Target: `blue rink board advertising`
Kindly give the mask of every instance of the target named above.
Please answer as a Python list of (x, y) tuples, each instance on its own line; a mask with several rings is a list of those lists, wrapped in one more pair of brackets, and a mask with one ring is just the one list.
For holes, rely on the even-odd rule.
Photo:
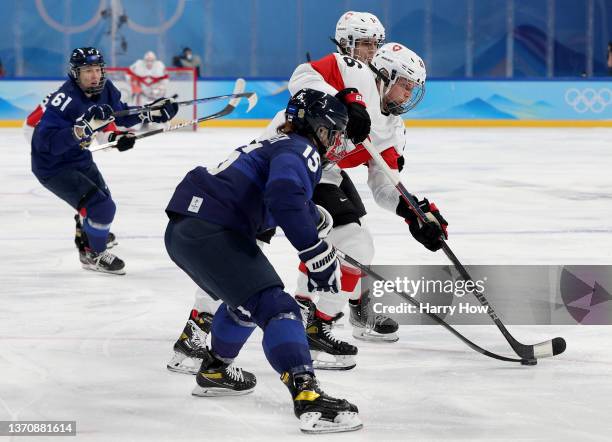
[[(580, 120), (586, 121), (601, 120), (612, 120), (612, 81), (484, 81), (432, 80), (427, 83), (427, 91), (424, 99), (417, 108), (407, 114), (411, 119), (430, 120)], [(33, 80), (20, 80), (0, 81), (0, 120), (23, 120), (49, 92), (60, 86), (62, 79), (41, 81)], [(284, 108), (289, 98), (286, 81), (259, 81), (247, 81), (247, 90), (256, 92), (260, 98), (258, 104), (250, 113), (246, 114), (246, 105), (240, 107), (226, 119), (240, 120), (251, 119), (272, 119), (277, 111)], [(197, 86), (198, 96), (203, 97), (232, 93), (233, 80), (199, 80)], [(219, 109), (224, 104), (212, 103), (198, 107), (198, 114), (203, 115)]]

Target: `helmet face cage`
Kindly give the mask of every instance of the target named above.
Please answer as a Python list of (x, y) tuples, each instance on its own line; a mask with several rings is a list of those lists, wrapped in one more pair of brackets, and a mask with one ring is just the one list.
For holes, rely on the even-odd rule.
[[(385, 85), (381, 95), (383, 110), (393, 115), (400, 115), (409, 111), (416, 107), (424, 97), (425, 91), (425, 84), (414, 81), (406, 77), (401, 77), (395, 74), (395, 79), (389, 81), (388, 85)], [(390, 99), (389, 94), (400, 78), (403, 79), (411, 90), (411, 95), (407, 100), (400, 102)], [(407, 86), (398, 86), (402, 88)], [(384, 70), (381, 72), (385, 73)]]
[(349, 40), (344, 47), (345, 49), (351, 57), (364, 62), (370, 62), (373, 55), (368, 56), (364, 57), (363, 54), (358, 54), (358, 47), (359, 43), (366, 40), (370, 40), (375, 39), (376, 41), (375, 45), (376, 45), (374, 52), (380, 48), (384, 43), (384, 37), (380, 38), (372, 37), (366, 37), (355, 39), (352, 38), (352, 36), (349, 36)]
[[(372, 61), (373, 65), (385, 76), (387, 81), (381, 81), (380, 92), (382, 110), (393, 115), (400, 115), (416, 107), (423, 98), (425, 93), (426, 70), (422, 59), (412, 51), (399, 43), (387, 43), (377, 52)], [(410, 90), (410, 97), (404, 98), (406, 89)]]
[(311, 127), (318, 142), (321, 147), (321, 154), (328, 156), (330, 152), (334, 151), (337, 149), (342, 152), (346, 150), (346, 128), (348, 121), (348, 115), (345, 106), (334, 97), (327, 96), (338, 102), (339, 106), (328, 106), (328, 103), (315, 103), (315, 107), (319, 107), (323, 104), (323, 108), (329, 108), (320, 112), (312, 112), (310, 117), (307, 115), (306, 119)]
[(329, 134), (330, 143), (329, 147), (326, 153), (325, 158), (330, 162), (336, 163), (340, 161), (349, 153), (355, 148), (349, 144), (346, 134), (346, 130), (340, 131), (334, 130)]
[(342, 16), (339, 20), (336, 27), (335, 38), (337, 42), (343, 47), (338, 49), (342, 52), (342, 48), (346, 49), (352, 57), (357, 58), (355, 51), (357, 43), (361, 40), (373, 39), (376, 40), (377, 49), (381, 47), (384, 43), (385, 37), (385, 29), (375, 15), (369, 13), (361, 12), (349, 11)]
[(286, 110), (287, 121), (291, 122), (297, 133), (314, 138), (318, 145), (321, 154), (326, 154), (329, 150), (346, 144), (346, 126), (348, 122), (348, 114), (345, 105), (333, 96), (311, 89), (303, 89), (291, 98)]
[[(104, 88), (106, 80), (104, 59), (102, 55), (97, 49), (91, 47), (75, 48), (70, 58), (70, 64), (69, 75), (79, 86), (85, 94), (95, 95), (101, 93)], [(99, 66), (101, 70), (101, 78), (97, 85), (89, 87), (83, 87), (80, 81), (80, 72), (82, 68), (88, 66)]]

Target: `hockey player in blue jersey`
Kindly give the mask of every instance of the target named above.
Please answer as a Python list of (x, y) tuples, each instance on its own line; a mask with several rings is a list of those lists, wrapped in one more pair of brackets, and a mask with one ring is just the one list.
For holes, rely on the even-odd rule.
[(313, 189), (321, 177), (321, 160), (329, 149), (340, 147), (343, 143), (348, 116), (345, 105), (331, 95), (305, 88), (291, 98), (286, 110), (286, 121), (275, 137), (238, 148), (224, 162), (213, 168), (198, 167), (189, 172), (178, 186), (166, 209), (170, 219), (165, 235), (165, 244), (170, 257), (200, 287), (212, 296), (223, 301), (213, 317), (211, 349), (205, 351), (193, 394), (199, 396), (239, 395), (251, 392), (256, 384), (255, 376), (233, 365), (233, 361), (257, 325), (263, 330), (263, 349), (267, 359), (289, 389), (301, 430), (305, 432), (336, 432), (361, 429), (357, 407), (345, 400), (333, 398), (322, 391), (316, 380), (299, 307), (293, 297), (284, 291), (282, 281), (256, 243), (257, 233), (274, 226), (281, 227), (308, 270), (309, 283), (314, 290), (337, 293), (339, 285), (339, 263), (334, 248), (323, 239), (334, 223), (327, 211), (314, 205), (311, 200)]
[(91, 152), (87, 148), (95, 138), (103, 142), (116, 140), (119, 152), (133, 148), (135, 141), (133, 133), (119, 130), (115, 124), (126, 127), (149, 121), (162, 122), (170, 120), (177, 112), (178, 106), (172, 99), (162, 98), (154, 103), (164, 106), (159, 111), (144, 111), (140, 114), (115, 119), (112, 113), (129, 107), (121, 101), (121, 93), (105, 75), (105, 64), (101, 53), (94, 47), (75, 48), (70, 57), (69, 79), (55, 92), (49, 96), (44, 107), (40, 107), (28, 117), (27, 122), (30, 127), (34, 127), (31, 144), (32, 171), (42, 185), (77, 210), (77, 233), (75, 239), (82, 265), (86, 269), (116, 274), (125, 274), (124, 261), (107, 251), (107, 243), (114, 240), (110, 231), (116, 208), (107, 185), (93, 160)]

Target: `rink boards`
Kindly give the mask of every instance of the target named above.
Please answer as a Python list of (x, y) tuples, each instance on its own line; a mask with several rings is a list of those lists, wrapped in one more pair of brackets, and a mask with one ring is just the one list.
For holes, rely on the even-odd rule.
[[(423, 102), (406, 116), (406, 124), (410, 126), (435, 127), (474, 127), (483, 126), (506, 127), (612, 127), (612, 81), (606, 79), (596, 80), (517, 80), (509, 81), (487, 80), (436, 80), (427, 81), (427, 91)], [(206, 122), (206, 126), (237, 127), (254, 127), (265, 126), (276, 112), (284, 108), (289, 97), (286, 79), (261, 80), (247, 80), (247, 90), (256, 92), (259, 97), (258, 105), (250, 112), (246, 113), (246, 105), (241, 105), (230, 115), (222, 119)], [(0, 127), (19, 127), (23, 120), (48, 92), (58, 88), (63, 78), (39, 80), (8, 79), (0, 81)], [(231, 93), (235, 79), (205, 79), (197, 82), (198, 96), (205, 97)], [(210, 114), (224, 106), (223, 101), (199, 106), (197, 112), (199, 116)]]

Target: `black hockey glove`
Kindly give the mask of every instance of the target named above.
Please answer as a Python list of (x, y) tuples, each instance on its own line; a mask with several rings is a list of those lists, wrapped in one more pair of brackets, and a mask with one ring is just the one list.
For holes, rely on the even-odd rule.
[(178, 105), (173, 98), (160, 98), (147, 105), (149, 107), (157, 107), (157, 110), (148, 110), (144, 111), (140, 114), (140, 118), (145, 122), (149, 121), (157, 123), (162, 123), (170, 120), (178, 113)]
[(340, 264), (334, 247), (321, 239), (318, 243), (307, 249), (300, 251), (298, 255), (300, 259), (306, 267), (308, 280), (307, 284), (309, 291), (320, 291), (325, 292), (338, 293), (340, 289)]
[(401, 156), (399, 156), (397, 160), (398, 170), (400, 172), (402, 172), (403, 169), (405, 164), (405, 159), (402, 154)]
[(369, 115), (366, 109), (366, 105), (361, 94), (354, 88), (345, 88), (337, 93), (336, 97), (346, 105), (348, 113), (349, 119), (347, 127), (347, 137), (355, 144), (360, 143), (366, 139), (370, 132), (371, 120)]
[(114, 121), (112, 106), (105, 104), (92, 106), (82, 115), (76, 120), (73, 129), (74, 138), (80, 141), (84, 141), (90, 139), (95, 132), (102, 129), (112, 122)]
[(418, 202), (419, 208), (426, 214), (427, 222), (422, 222), (417, 216), (409, 207), (401, 196), (395, 213), (404, 218), (409, 225), (410, 231), (413, 237), (431, 251), (438, 251), (442, 246), (441, 237), (448, 238), (447, 229), (448, 223), (443, 217), (434, 203), (430, 203), (426, 198)]
[(115, 131), (110, 134), (108, 138), (109, 142), (117, 141), (115, 148), (122, 152), (133, 148), (136, 141), (136, 134), (131, 132), (123, 131)]

